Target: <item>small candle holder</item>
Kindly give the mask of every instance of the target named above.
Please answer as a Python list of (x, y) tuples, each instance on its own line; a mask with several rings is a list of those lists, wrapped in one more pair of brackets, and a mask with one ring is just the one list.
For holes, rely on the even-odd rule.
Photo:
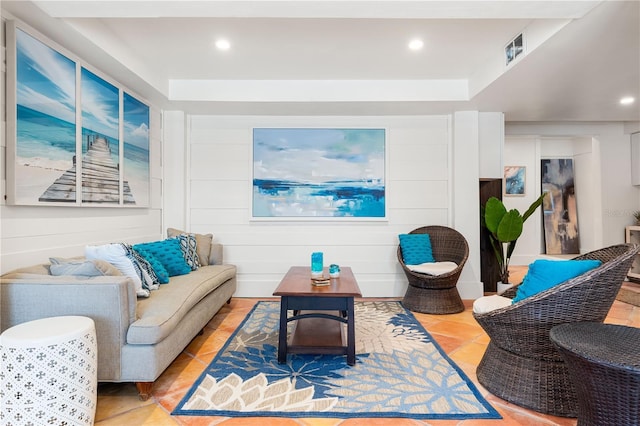
[(340, 269), (339, 265), (335, 264), (331, 264), (329, 268), (329, 273), (330, 277), (335, 278), (339, 277), (340, 275)]
[(314, 278), (323, 277), (323, 252), (313, 252), (311, 256), (311, 277)]

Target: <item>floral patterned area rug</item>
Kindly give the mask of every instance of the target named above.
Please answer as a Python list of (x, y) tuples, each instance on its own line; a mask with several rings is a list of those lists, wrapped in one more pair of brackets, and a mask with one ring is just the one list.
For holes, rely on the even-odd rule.
[(501, 419), (500, 415), (480, 394), (475, 386), (447, 356), (412, 314), (398, 302), (364, 301), (355, 303), (356, 345), (357, 360), (355, 366), (347, 366), (345, 355), (310, 355), (288, 354), (286, 364), (279, 364), (277, 358), (279, 302), (259, 302), (250, 313), (171, 414), (178, 415), (242, 417), (268, 416), (273, 417), (377, 418), (450, 419)]

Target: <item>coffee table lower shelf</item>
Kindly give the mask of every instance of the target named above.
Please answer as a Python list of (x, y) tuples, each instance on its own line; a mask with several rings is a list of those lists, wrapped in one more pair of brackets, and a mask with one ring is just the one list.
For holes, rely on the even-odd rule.
[[(286, 363), (287, 353), (310, 354), (331, 354), (346, 355), (348, 365), (356, 365), (355, 349), (354, 297), (336, 298), (303, 298), (283, 296), (281, 300), (278, 353), (278, 363)], [(290, 337), (287, 332), (287, 326), (288, 322), (295, 322)], [(289, 311), (293, 311), (293, 317), (288, 316)], [(342, 325), (346, 323), (346, 332)]]
[[(288, 339), (287, 346), (287, 353), (294, 353), (303, 354), (307, 353), (316, 354), (330, 354), (347, 355), (347, 336), (342, 322), (338, 321), (340, 313), (336, 311), (335, 314), (323, 313), (323, 317), (303, 317), (303, 318), (295, 320), (292, 332)], [(320, 314), (317, 312), (308, 312), (304, 311), (298, 315), (311, 315)], [(327, 314), (335, 317), (335, 319), (324, 317)]]

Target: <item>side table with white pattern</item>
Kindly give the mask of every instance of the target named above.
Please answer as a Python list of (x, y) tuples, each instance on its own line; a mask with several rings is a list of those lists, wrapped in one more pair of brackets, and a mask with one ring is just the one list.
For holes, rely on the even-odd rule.
[(93, 425), (97, 399), (97, 346), (94, 320), (80, 316), (61, 316), (41, 319), (20, 324), (6, 330), (0, 337), (0, 425), (7, 426), (50, 424), (55, 425)]

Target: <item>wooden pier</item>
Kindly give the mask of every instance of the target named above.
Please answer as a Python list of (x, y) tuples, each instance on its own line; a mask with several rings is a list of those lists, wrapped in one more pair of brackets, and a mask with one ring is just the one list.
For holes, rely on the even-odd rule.
[[(87, 142), (88, 148), (82, 159), (82, 202), (97, 203), (119, 203), (119, 189), (120, 171), (118, 165), (113, 162), (108, 141), (104, 137), (95, 136), (89, 138)], [(76, 161), (71, 168), (66, 171), (39, 197), (39, 201), (48, 202), (76, 202)], [(135, 200), (131, 192), (128, 182), (123, 181), (124, 204), (135, 204)]]

